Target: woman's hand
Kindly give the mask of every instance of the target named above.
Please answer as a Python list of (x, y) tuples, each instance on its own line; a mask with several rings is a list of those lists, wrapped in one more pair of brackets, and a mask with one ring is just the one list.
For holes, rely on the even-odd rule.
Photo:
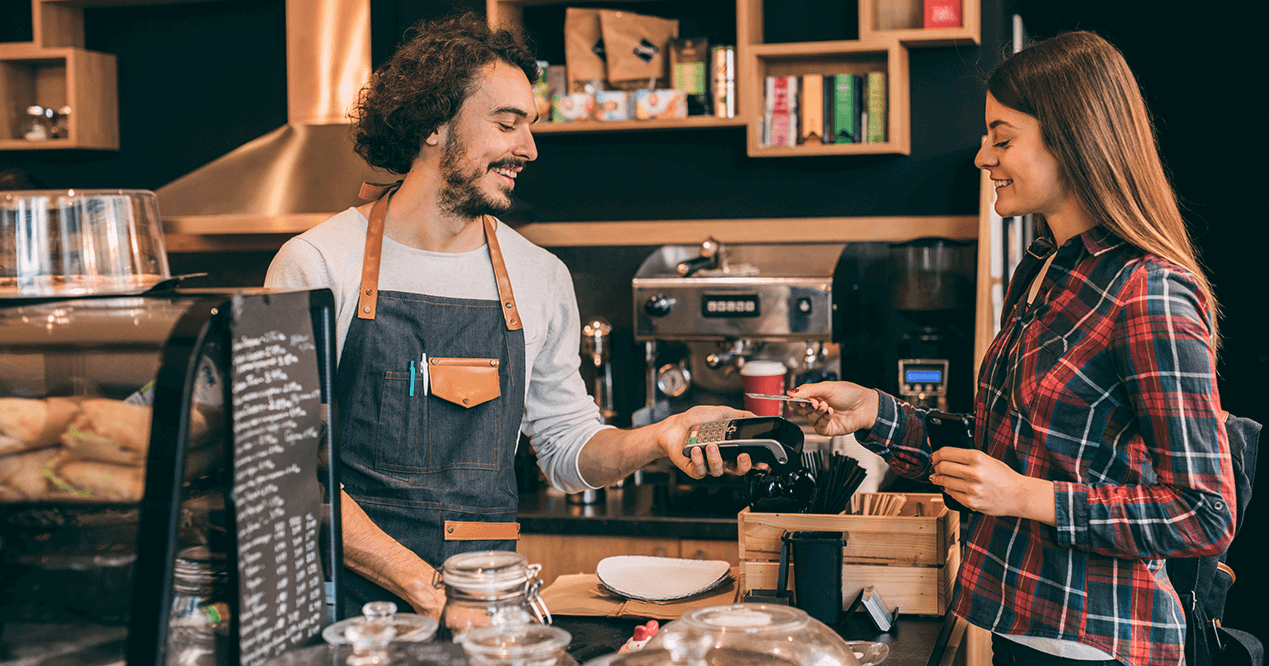
[(813, 402), (810, 407), (801, 403), (790, 403), (795, 411), (806, 418), (819, 435), (836, 436), (872, 428), (876, 421), (878, 413), (878, 397), (875, 391), (849, 382), (834, 381), (803, 385), (787, 391), (789, 396), (809, 399)]
[(941, 486), (948, 495), (970, 509), (990, 516), (1013, 516), (1032, 519), (1051, 525), (1056, 524), (1056, 513), (1052, 482), (1020, 474), (1001, 461), (979, 450), (946, 447), (933, 453), (931, 460), (934, 470), (929, 479), (931, 483)]

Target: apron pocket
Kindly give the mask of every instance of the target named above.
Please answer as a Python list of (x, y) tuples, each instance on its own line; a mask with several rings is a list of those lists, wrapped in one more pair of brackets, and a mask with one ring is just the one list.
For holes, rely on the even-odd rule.
[[(419, 469), (425, 466), (415, 435), (422, 425), (420, 409), (424, 399), (420, 390), (416, 398), (410, 395), (411, 378), (408, 372), (386, 371), (384, 377), (379, 403), (380, 407), (376, 431), (377, 444), (375, 451), (376, 465), (395, 471), (407, 469)], [(416, 377), (414, 383), (421, 389), (422, 377)]]
[(428, 363), (429, 380), (432, 393), (439, 398), (468, 409), (492, 400), (500, 396), (498, 359), (464, 358), (429, 358)]

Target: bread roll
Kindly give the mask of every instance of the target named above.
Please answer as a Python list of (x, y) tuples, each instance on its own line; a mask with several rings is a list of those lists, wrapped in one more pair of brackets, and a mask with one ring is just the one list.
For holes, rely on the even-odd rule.
[(93, 500), (131, 502), (138, 501), (142, 498), (144, 490), (144, 469), (139, 467), (90, 461), (73, 461), (62, 466), (57, 473), (59, 477), (77, 489), (86, 492), (86, 497)]
[(28, 450), (44, 448), (55, 444), (78, 408), (76, 399), (58, 397), (45, 400), (21, 398), (0, 398), (0, 455)]
[(57, 448), (42, 449), (0, 456), (0, 499), (15, 501), (43, 499), (53, 492), (53, 487), (43, 475), (43, 467), (59, 455), (61, 451)]
[(61, 436), (61, 440), (65, 447), (80, 458), (126, 465), (144, 465), (147, 456), (150, 434), (151, 408), (108, 399), (93, 399), (83, 401), (73, 421)]

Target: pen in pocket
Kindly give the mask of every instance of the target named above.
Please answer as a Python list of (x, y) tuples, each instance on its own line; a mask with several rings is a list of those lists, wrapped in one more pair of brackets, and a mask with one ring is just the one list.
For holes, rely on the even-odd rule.
[(422, 379), (422, 396), (429, 396), (430, 384), (430, 375), (428, 369), (427, 353), (423, 353), (420, 359)]
[(413, 397), (415, 394), (415, 362), (411, 359), (409, 366), (409, 373), (410, 377), (409, 392), (410, 397)]

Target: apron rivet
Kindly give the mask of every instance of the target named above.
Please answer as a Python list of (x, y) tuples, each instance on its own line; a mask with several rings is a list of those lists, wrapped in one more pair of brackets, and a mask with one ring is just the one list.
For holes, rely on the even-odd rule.
[(510, 301), (509, 301), (505, 303), (505, 308), (510, 309), (514, 307), (514, 303)]
[(466, 405), (470, 403), (469, 399), (465, 398), (462, 401), (464, 405)]
[(363, 306), (363, 312), (366, 313), (370, 313), (371, 309), (369, 306), (365, 306), (364, 308)]
[(454, 533), (454, 528), (453, 526), (449, 526), (448, 528), (447, 526), (447, 533), (452, 534)]
[(372, 295), (373, 291), (373, 289), (367, 288), (366, 291), (366, 295)]
[(490, 365), (495, 367), (498, 365), (498, 361), (495, 359), (491, 359), (490, 361)]
[(510, 323), (513, 325), (517, 324), (517, 320), (515, 318), (511, 318), (513, 319), (510, 319)]

